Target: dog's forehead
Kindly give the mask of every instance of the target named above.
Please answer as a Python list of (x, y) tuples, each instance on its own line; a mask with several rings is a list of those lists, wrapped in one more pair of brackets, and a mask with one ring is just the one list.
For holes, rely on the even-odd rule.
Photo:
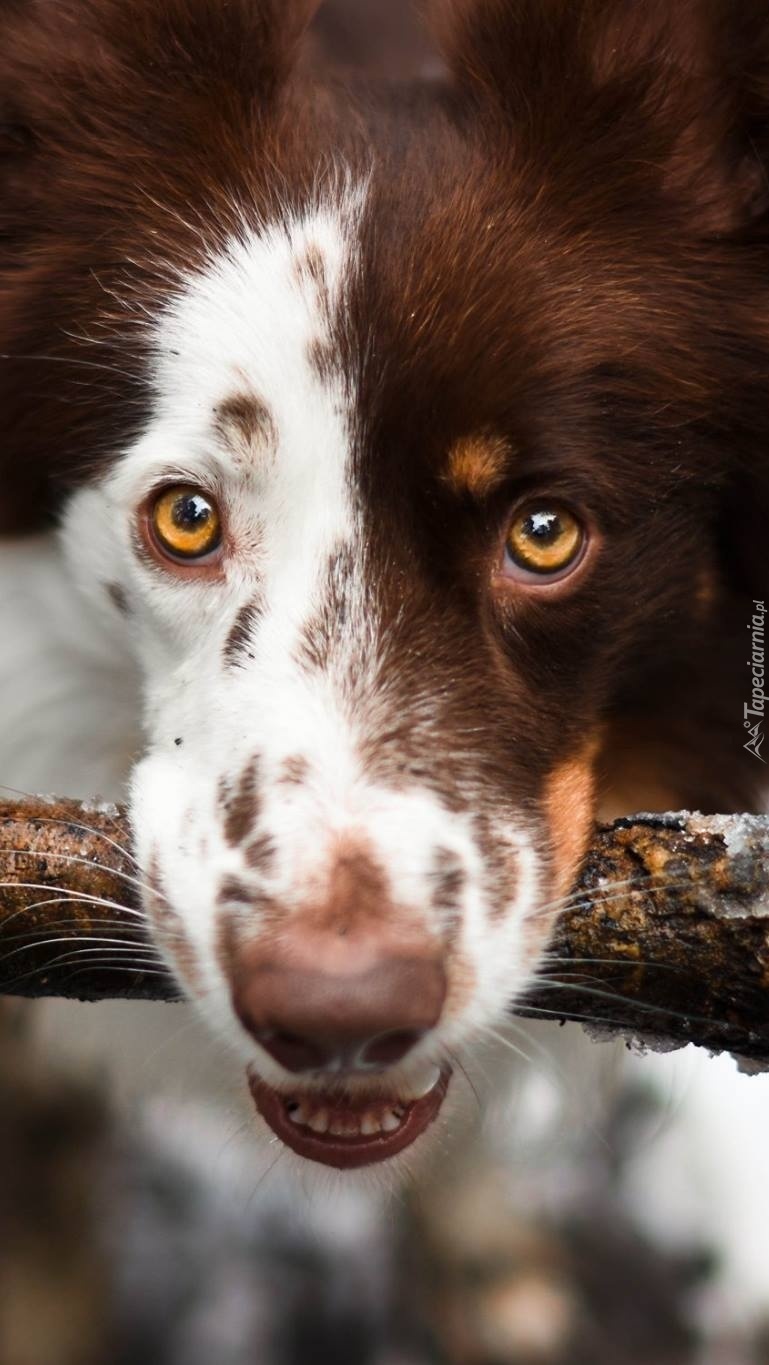
[[(375, 465), (403, 464), (397, 475), (408, 482), (428, 465), (442, 475), (448, 473), (453, 445), (488, 427), (489, 403), (476, 402), (479, 368), (495, 374), (495, 391), (505, 386), (496, 376), (507, 362), (498, 345), (490, 359), (488, 326), (473, 323), (484, 313), (486, 292), (500, 296), (496, 253), (475, 249), (473, 283), (462, 280), (461, 261), (477, 235), (464, 224), (443, 251), (436, 243), (428, 222), (381, 218), (382, 184), (372, 177), (345, 181), (312, 205), (287, 210), (260, 224), (249, 222), (210, 252), (204, 265), (188, 271), (156, 326), (152, 376), (157, 416), (187, 435), (194, 448), (212, 446), (240, 470), (296, 472), (329, 456), (329, 444), (348, 449), (347, 476), (360, 484), (359, 453), (377, 446), (364, 482), (370, 487)], [(404, 189), (396, 184), (392, 194), (400, 202)]]
[(255, 455), (279, 443), (282, 449), (308, 440), (308, 426), (316, 440), (324, 436), (318, 428), (322, 410), (341, 419), (343, 390), (349, 390), (349, 377), (341, 374), (333, 342), (347, 281), (354, 266), (358, 223), (364, 191), (349, 189), (337, 204), (320, 206), (259, 227), (246, 227), (212, 255), (207, 264), (184, 279), (181, 290), (161, 317), (156, 336), (155, 388), (159, 415), (188, 421), (201, 434), (205, 429), (237, 457), (253, 446)]

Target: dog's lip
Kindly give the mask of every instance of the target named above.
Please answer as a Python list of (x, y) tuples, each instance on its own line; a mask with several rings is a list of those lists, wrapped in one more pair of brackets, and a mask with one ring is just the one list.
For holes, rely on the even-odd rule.
[[(452, 1073), (450, 1067), (443, 1067), (430, 1091), (419, 1098), (405, 1100), (396, 1094), (388, 1095), (378, 1092), (368, 1097), (358, 1092), (346, 1094), (338, 1085), (326, 1093), (318, 1089), (303, 1092), (298, 1085), (295, 1091), (278, 1090), (270, 1085), (253, 1069), (249, 1069), (248, 1082), (257, 1110), (276, 1136), (296, 1154), (308, 1160), (341, 1170), (356, 1169), (388, 1160), (410, 1146), (435, 1119), (444, 1101)], [(319, 1107), (331, 1108), (339, 1113), (361, 1113), (372, 1103), (397, 1107), (403, 1114), (396, 1131), (365, 1135), (347, 1136), (316, 1132), (306, 1126), (300, 1126), (289, 1117), (289, 1105), (294, 1101), (308, 1098)]]

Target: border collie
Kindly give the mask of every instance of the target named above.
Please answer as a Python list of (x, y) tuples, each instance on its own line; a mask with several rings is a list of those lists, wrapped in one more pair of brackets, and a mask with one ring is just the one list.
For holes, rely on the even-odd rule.
[(769, 14), (760, 0), (434, 0), (430, 76), (404, 80), (335, 66), (309, 0), (4, 0), (0, 11), (0, 502), (6, 605), (4, 609), (2, 781), (84, 795), (130, 780), (131, 816), (152, 936), (188, 996), (241, 1055), (261, 1120), (307, 1166), (391, 1168), (430, 1153), (460, 1107), (473, 1057), (541, 966), (554, 919), (572, 885), (597, 813), (690, 807), (723, 812), (758, 808), (764, 767), (743, 745), (743, 706), (750, 693), (745, 630), (768, 581), (769, 449)]

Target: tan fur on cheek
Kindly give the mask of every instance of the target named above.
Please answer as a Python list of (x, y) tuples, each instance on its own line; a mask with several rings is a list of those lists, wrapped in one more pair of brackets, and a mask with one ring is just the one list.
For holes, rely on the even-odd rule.
[(595, 763), (599, 744), (596, 738), (577, 756), (573, 756), (555, 769), (545, 784), (543, 803), (545, 817), (549, 828), (552, 850), (553, 887), (550, 899), (567, 895), (574, 883), (580, 864), (589, 844), (595, 817)]

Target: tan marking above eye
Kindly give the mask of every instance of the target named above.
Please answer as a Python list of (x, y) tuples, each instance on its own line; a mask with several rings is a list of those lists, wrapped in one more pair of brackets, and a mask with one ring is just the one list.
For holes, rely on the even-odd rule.
[(564, 573), (576, 565), (580, 558), (585, 544), (585, 530), (575, 514), (561, 504), (544, 500), (538, 504), (532, 504), (518, 513), (510, 524), (505, 541), (506, 558), (508, 570), (519, 570), (528, 576), (545, 578)]
[(221, 518), (216, 502), (211, 495), (193, 486), (175, 485), (162, 490), (155, 500), (150, 511), (150, 522), (159, 549), (173, 558), (188, 561), (198, 560), (213, 553), (221, 543)]
[(469, 493), (472, 497), (482, 498), (491, 493), (504, 476), (510, 460), (510, 448), (502, 438), (491, 434), (480, 434), (458, 440), (449, 452), (447, 481), (456, 493)]

